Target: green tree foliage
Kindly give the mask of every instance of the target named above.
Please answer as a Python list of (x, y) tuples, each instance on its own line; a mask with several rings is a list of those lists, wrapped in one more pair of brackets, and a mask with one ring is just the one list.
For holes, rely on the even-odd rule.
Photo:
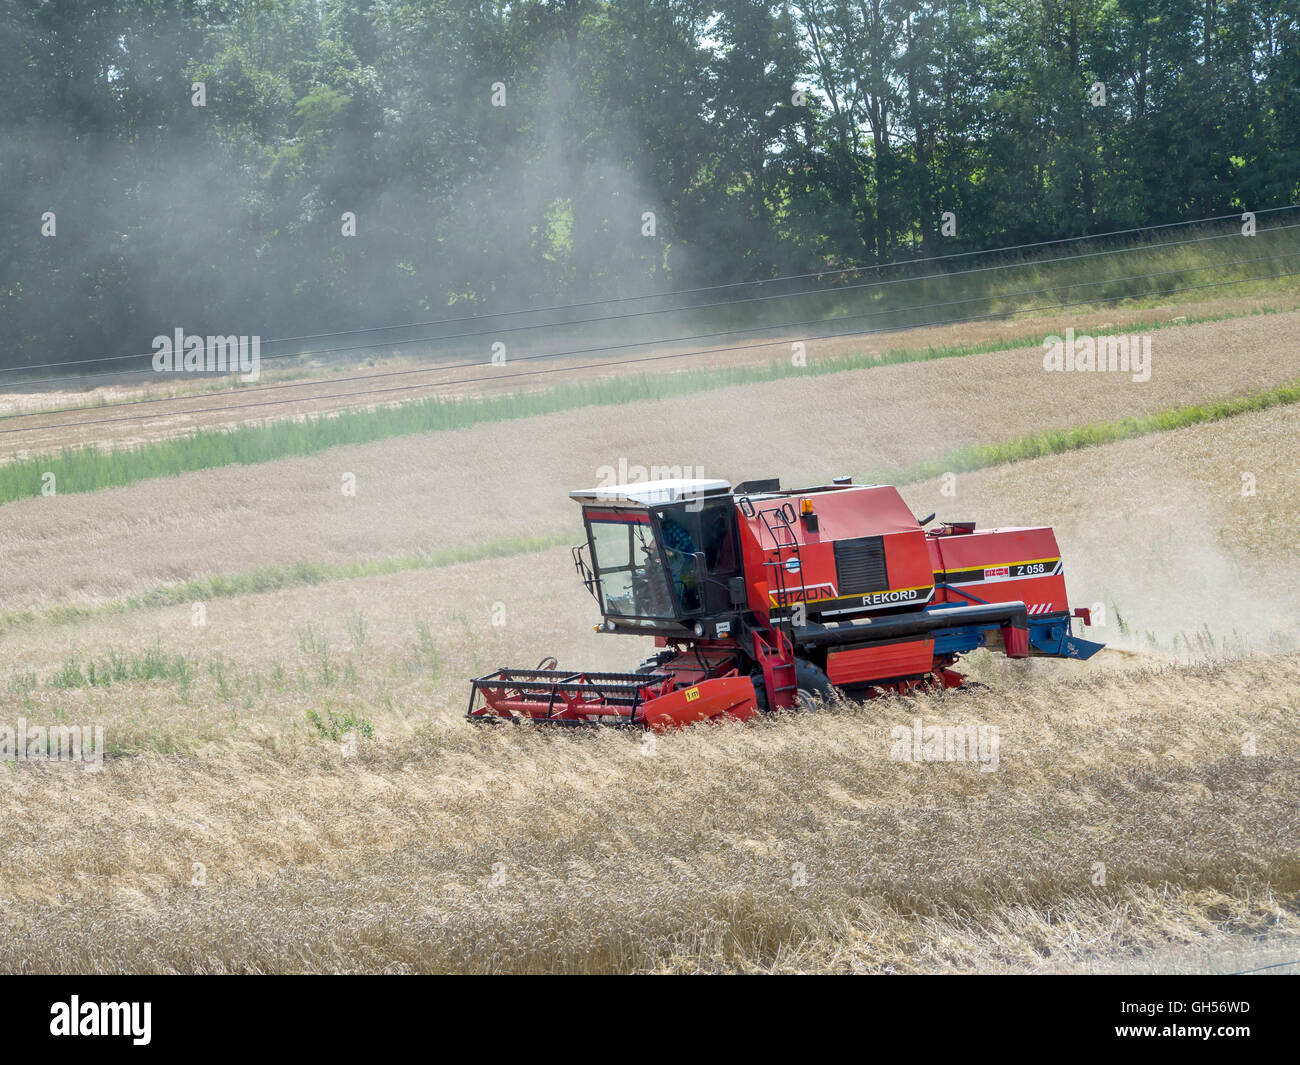
[[(1290, 203), (1300, 195), (1300, 0), (1258, 6), (1228, 0), (595, 0), (12, 0), (0, 8), (0, 364), (9, 367), (148, 350), (153, 335), (174, 330), (279, 336), (705, 285), (1066, 236)], [(56, 236), (41, 232), (46, 211), (57, 217)], [(344, 214), (356, 215), (356, 237), (344, 234)]]

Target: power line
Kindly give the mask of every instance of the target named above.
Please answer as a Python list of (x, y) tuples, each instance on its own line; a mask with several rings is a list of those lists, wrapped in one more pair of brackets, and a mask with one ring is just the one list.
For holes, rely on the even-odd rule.
[[(442, 337), (421, 337), (383, 343), (382, 347), (400, 347), (417, 343), (426, 343), (521, 332), (521, 330), (552, 329), (562, 326), (585, 325), (594, 322), (618, 321), (651, 315), (720, 307), (737, 307), (747, 303), (761, 303), (771, 299), (787, 299), (796, 296), (836, 293), (921, 281), (928, 281), (940, 278), (960, 277), (973, 273), (984, 273), (990, 270), (999, 270), (1064, 263), (1111, 255), (1124, 255), (1133, 252), (1154, 251), (1169, 247), (1178, 247), (1209, 241), (1221, 241), (1237, 234), (1217, 233), (1188, 239), (1184, 241), (1167, 241), (1138, 248), (1114, 248), (1108, 251), (1086, 252), (1081, 255), (1058, 256), (1054, 259), (1043, 259), (1028, 263), (1003, 263), (947, 273), (924, 274), (918, 277), (895, 278), (891, 281), (875, 281), (841, 287), (835, 290), (806, 290), (799, 293), (781, 293), (738, 300), (724, 300), (714, 303), (703, 303), (687, 308), (661, 308), (654, 311), (638, 311), (621, 315), (610, 315), (568, 322), (543, 322), (537, 325), (518, 325), (500, 329), (488, 329), (475, 333), (457, 333)], [(266, 355), (262, 360), (302, 358), (309, 355), (327, 355), (347, 351), (367, 351), (380, 346), (374, 343), (344, 347), (328, 347), (315, 351), (292, 351), (279, 355)], [(152, 373), (157, 371), (150, 366), (131, 369), (119, 369), (86, 374), (81, 376), (81, 380), (91, 377), (121, 377), (138, 373)], [(66, 377), (32, 377), (22, 381), (0, 382), (6, 388), (17, 388), (22, 385), (39, 385), (65, 381)], [(1290, 225), (1272, 226), (1261, 233), (1300, 228), (1300, 221)], [(1200, 269), (1210, 269), (1214, 267), (1196, 267), (1183, 270), (1171, 270), (1171, 273), (1190, 273)], [(696, 337), (665, 338), (654, 343), (668, 343)], [(116, 358), (147, 359), (148, 354), (136, 355), (112, 356)], [(1252, 263), (1258, 259), (1238, 260), (1238, 263)], [(585, 349), (580, 347), (577, 351), (568, 354), (580, 354)], [(727, 333), (710, 334), (706, 333), (698, 335), (727, 335)], [(839, 317), (861, 317), (861, 315), (848, 315)], [(784, 328), (778, 325), (765, 328)], [(77, 360), (77, 364), (82, 364), (84, 360)], [(233, 376), (236, 370), (225, 376)], [(1001, 298), (1009, 298), (1005, 293)], [(1268, 257), (1287, 257), (1283, 256), (1263, 256)], [(1153, 277), (1158, 274), (1148, 274)]]
[[(1017, 245), (901, 260), (883, 264), (857, 264), (843, 267), (827, 268), (814, 272), (684, 289), (529, 309), (523, 309), (423, 322), (384, 326), (317, 334), (285, 339), (294, 340), (319, 339), (392, 329), (416, 328), (486, 318), (536, 313), (546, 313), (652, 299), (668, 298), (756, 285), (778, 284), (787, 281), (817, 279), (830, 275), (876, 270), (983, 255), (989, 255), (1088, 240), (1097, 240), (1143, 232), (1241, 218), (1241, 212), (1231, 214), (1106, 232)], [(1292, 204), (1255, 211), (1256, 216), (1298, 208), (1300, 204)]]
[[(992, 297), (981, 295), (959, 300), (882, 309), (854, 314), (677, 337), (639, 341), (522, 356), (511, 361), (518, 362), (564, 357), (655, 345), (689, 342), (750, 333), (761, 330), (785, 330), (915, 311), (925, 311), (984, 301)], [(352, 382), (442, 372), (450, 370), (485, 365), (481, 360), (355, 375), (325, 381), (311, 380), (257, 386), (249, 389), (229, 388), (187, 396), (166, 396), (122, 401), (102, 405), (115, 408), (163, 403), (182, 403), (211, 396), (243, 392), (259, 393), (291, 389), (319, 387)], [(996, 298), (1009, 299), (1080, 288), (1114, 284), (1221, 268), (1222, 263), (1207, 266), (1175, 269), (999, 294)], [(40, 410), (0, 416), (0, 422), (98, 409), (89, 405)], [(1233, 265), (1290, 258), (1300, 255), (1299, 251), (1233, 261)], [(869, 332), (908, 328), (925, 328), (927, 322), (911, 326), (897, 326)], [(782, 338), (755, 347), (785, 342)], [(1080, 302), (1103, 302), (1098, 299)], [(180, 415), (186, 411), (171, 412)]]
[[(423, 328), (531, 314), (540, 314), (726, 290), (742, 287), (779, 284), (784, 282), (815, 279), (873, 270), (882, 270), (923, 263), (935, 263), (976, 256), (999, 254), (1188, 226), (1240, 218), (1240, 213), (1230, 214), (1043, 241), (876, 264), (858, 264), (840, 267), (830, 267), (814, 272), (670, 291), (533, 308), (527, 308), (365, 328), (269, 339), (267, 345), (405, 329)], [(764, 300), (874, 287), (878, 285), (915, 281), (1002, 269), (1067, 261), (1101, 255), (1141, 251), (1233, 236), (1231, 232), (1183, 241), (1163, 242), (1143, 248), (1126, 248), (1028, 263), (1002, 264), (962, 271), (940, 273), (830, 289), (811, 289), (744, 300), (727, 300), (684, 307), (665, 308), (628, 314), (486, 331), (482, 333), (460, 333), (445, 337), (432, 337), (389, 343), (384, 346), (442, 340), (529, 328), (552, 328), (625, 318), (734, 305)], [(0, 368), (0, 373), (26, 369), (47, 369), (61, 366), (86, 365), (151, 357), (153, 351), (133, 354), (89, 357), (20, 367)], [(294, 352), (264, 358), (283, 358), (373, 348), (379, 344), (365, 344), (351, 347), (327, 349), (315, 352)], [(1254, 211), (1255, 216), (1296, 209), (1300, 204), (1292, 204)], [(10, 384), (43, 383), (57, 378), (44, 378), (33, 381), (15, 382)], [(1294, 227), (1278, 226), (1262, 232)]]
[[(576, 367), (554, 367), (495, 377), (470, 377), (447, 381), (330, 394), (286, 400), (268, 400), (181, 411), (0, 429), (0, 434), (149, 420), (157, 418), (212, 413), (305, 402), (386, 394), (415, 389), (547, 375), (553, 373), (669, 360), (699, 355), (754, 349), (769, 346), (778, 341), (650, 356), (588, 364)], [(1300, 276), (1300, 270), (1171, 289), (1164, 294), (1210, 289), (1295, 276)], [(1131, 297), (1125, 295), (1076, 301), (1043, 307), (1029, 308), (1012, 314), (1064, 309), (1074, 306), (1113, 302)], [(1008, 317), (1004, 312), (929, 323), (933, 326), (950, 325)], [(885, 329), (868, 329), (825, 335), (811, 339), (836, 339), (892, 331)]]

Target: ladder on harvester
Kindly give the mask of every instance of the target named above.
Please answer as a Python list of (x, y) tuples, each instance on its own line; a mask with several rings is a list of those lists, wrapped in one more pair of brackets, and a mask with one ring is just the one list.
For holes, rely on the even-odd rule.
[[(772, 540), (776, 559), (765, 561), (764, 565), (773, 569), (768, 582), (769, 588), (775, 588), (777, 603), (786, 609), (784, 632), (779, 622), (774, 622), (771, 631), (774, 643), (762, 633), (755, 632), (755, 653), (774, 698), (772, 709), (793, 705), (796, 682), (794, 658), (794, 623), (796, 606), (790, 599), (790, 586), (802, 588), (802, 562), (794, 526), (795, 517), (792, 504), (787, 501), (782, 506), (758, 511), (758, 515)], [(799, 574), (798, 581), (787, 581), (787, 574)]]
[(772, 694), (771, 705), (767, 708), (772, 710), (791, 707), (797, 702), (794, 693), (797, 687), (793, 646), (781, 628), (774, 628), (765, 631), (758, 629), (753, 630), (753, 656), (760, 666), (767, 688)]
[(802, 564), (798, 540), (794, 527), (795, 518), (792, 503), (786, 502), (780, 507), (757, 511), (772, 540), (775, 552), (775, 560), (767, 560), (764, 565), (774, 569), (773, 579), (769, 579), (769, 587), (776, 588), (778, 604), (786, 609), (787, 634), (793, 641), (794, 629), (795, 604), (791, 601), (786, 573), (799, 575), (794, 587), (802, 589)]

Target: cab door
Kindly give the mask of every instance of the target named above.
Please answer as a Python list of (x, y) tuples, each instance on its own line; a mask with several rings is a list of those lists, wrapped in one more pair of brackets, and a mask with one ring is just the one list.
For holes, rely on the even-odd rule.
[(689, 504), (678, 504), (658, 510), (661, 544), (674, 595), (683, 617), (710, 616), (729, 612), (733, 609), (728, 582), (743, 573), (735, 506), (729, 498), (693, 509)]

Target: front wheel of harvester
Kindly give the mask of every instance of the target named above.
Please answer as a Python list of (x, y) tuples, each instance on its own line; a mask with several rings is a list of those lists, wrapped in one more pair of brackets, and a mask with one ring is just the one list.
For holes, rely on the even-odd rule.
[(831, 703), (833, 686), (825, 672), (813, 663), (801, 658), (795, 659), (796, 708), (803, 710), (818, 710)]

